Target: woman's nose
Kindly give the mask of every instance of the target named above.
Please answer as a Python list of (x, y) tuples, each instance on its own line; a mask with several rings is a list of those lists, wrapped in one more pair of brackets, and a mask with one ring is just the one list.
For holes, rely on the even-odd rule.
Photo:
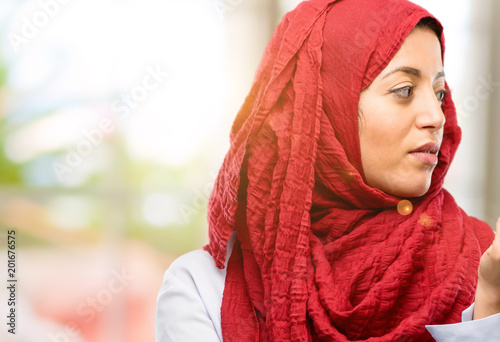
[(419, 102), (419, 111), (416, 119), (416, 123), (419, 129), (429, 129), (433, 131), (440, 130), (444, 125), (445, 121), (445, 117), (441, 107), (441, 103), (438, 99), (433, 89), (426, 91), (424, 95)]

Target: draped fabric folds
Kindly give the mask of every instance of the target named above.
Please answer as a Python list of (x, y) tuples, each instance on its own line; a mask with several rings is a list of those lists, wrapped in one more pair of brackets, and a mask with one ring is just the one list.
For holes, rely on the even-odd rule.
[[(358, 104), (360, 93), (387, 65), (409, 33), (423, 17), (433, 17), (422, 8), (404, 0), (311, 0), (302, 2), (296, 9), (285, 16), (271, 38), (256, 74), (253, 86), (234, 122), (230, 137), (231, 145), (217, 177), (208, 207), (209, 243), (206, 247), (219, 268), (223, 268), (229, 236), (236, 230), (237, 239), (229, 261), (221, 311), (223, 339), (227, 341), (419, 341), (433, 340), (423, 325), (459, 322), (461, 312), (473, 302), (480, 256), (493, 240), (493, 232), (486, 224), (465, 214), (447, 191), (442, 188), (444, 178), (460, 141), (461, 134), (451, 96), (446, 97), (443, 104), (446, 121), (442, 146), (430, 189), (426, 195), (412, 199), (413, 211), (407, 217), (398, 213), (396, 206), (402, 200), (364, 184), (358, 136)], [(444, 39), (441, 35), (440, 39), (444, 52)]]

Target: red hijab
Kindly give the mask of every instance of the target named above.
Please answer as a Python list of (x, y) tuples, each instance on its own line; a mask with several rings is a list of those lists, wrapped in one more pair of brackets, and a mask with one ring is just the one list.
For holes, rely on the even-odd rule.
[[(493, 240), (493, 231), (486, 224), (465, 214), (447, 191), (442, 188), (444, 178), (462, 136), (451, 97), (446, 98), (443, 105), (446, 121), (442, 146), (430, 189), (426, 195), (411, 200), (414, 210), (406, 217), (398, 213), (396, 206), (402, 199), (368, 186), (363, 179), (358, 132), (358, 104), (360, 93), (386, 66), (398, 50), (405, 38), (420, 20), (431, 15), (421, 7), (404, 0), (312, 0), (304, 2), (285, 16), (273, 35), (257, 72), (254, 84), (232, 127), (231, 145), (218, 175), (210, 198), (208, 215), (210, 243), (206, 247), (220, 269), (224, 267), (228, 238), (235, 229), (237, 238), (229, 260), (221, 311), (223, 341), (423, 341), (432, 340), (424, 325), (459, 322), (462, 311), (473, 302), (480, 256)], [(440, 39), (444, 51), (444, 39), (441, 35)]]

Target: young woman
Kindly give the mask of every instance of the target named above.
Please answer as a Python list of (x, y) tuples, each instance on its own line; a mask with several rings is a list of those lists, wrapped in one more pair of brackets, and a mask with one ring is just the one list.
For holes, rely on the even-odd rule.
[(206, 249), (189, 253), (175, 261), (166, 273), (158, 298), (157, 319), (157, 341), (431, 341), (500, 341), (500, 243), (489, 226), (465, 213), (441, 185), (460, 141), (461, 133), (443, 69), (444, 40), (441, 25), (427, 11), (405, 0), (309, 0), (285, 16), (268, 45), (251, 90), (232, 127), (230, 148), (219, 173), (210, 199), (208, 215), (210, 242)]

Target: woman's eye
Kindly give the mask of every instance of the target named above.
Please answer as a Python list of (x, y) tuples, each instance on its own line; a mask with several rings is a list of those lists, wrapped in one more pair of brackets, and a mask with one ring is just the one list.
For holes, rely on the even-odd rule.
[(442, 103), (446, 95), (447, 91), (446, 90), (442, 90), (438, 92), (436, 92), (436, 96), (439, 102)]
[(393, 94), (394, 94), (398, 97), (404, 99), (411, 98), (409, 97), (413, 96), (415, 86), (406, 86), (404, 87), (395, 89), (388, 91)]

